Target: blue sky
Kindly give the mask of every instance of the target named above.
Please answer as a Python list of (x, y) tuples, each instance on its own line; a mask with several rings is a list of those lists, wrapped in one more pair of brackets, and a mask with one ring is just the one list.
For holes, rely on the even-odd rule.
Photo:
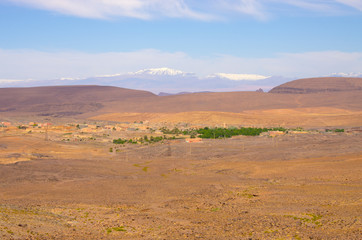
[(0, 0), (0, 79), (50, 79), (66, 77), (81, 77), (129, 72), (147, 68), (168, 67), (203, 75), (219, 72), (247, 74), (276, 75), (291, 77), (306, 77), (327, 75), (336, 72), (362, 72), (362, 0), (196, 0), (25, 0)]

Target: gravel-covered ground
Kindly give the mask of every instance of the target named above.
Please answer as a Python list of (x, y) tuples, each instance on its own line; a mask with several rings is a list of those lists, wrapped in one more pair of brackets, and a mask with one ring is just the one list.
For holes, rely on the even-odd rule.
[[(118, 151), (109, 152), (109, 144), (46, 143), (41, 139), (0, 137), (0, 149), (10, 158), (22, 158), (15, 154), (31, 156), (30, 161), (26, 161), (0, 165), (0, 239), (285, 239), (362, 239), (362, 174), (362, 134), (315, 134), (309, 133), (274, 137), (243, 137), (221, 140), (206, 140), (201, 143), (190, 144), (177, 140), (164, 144), (117, 146)], [(22, 141), (32, 142), (33, 149), (16, 152), (19, 147), (12, 147)], [(46, 145), (46, 154), (40, 150)]]

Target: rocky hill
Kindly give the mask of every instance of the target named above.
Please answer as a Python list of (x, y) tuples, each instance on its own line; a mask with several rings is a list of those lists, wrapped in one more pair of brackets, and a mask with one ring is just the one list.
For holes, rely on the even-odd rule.
[(0, 88), (0, 113), (10, 113), (14, 112), (18, 113), (22, 112), (41, 113), (45, 115), (50, 114), (61, 116), (70, 115), (77, 115), (82, 113), (95, 111), (100, 109), (109, 102), (117, 102), (121, 104), (128, 101), (135, 101), (134, 99), (158, 97), (150, 92), (115, 87), (103, 86), (51, 86), (49, 87), (13, 88)]
[(327, 92), (335, 92), (358, 91), (362, 91), (362, 78), (354, 78), (332, 77), (324, 77), (322, 78), (315, 78), (301, 79), (285, 83), (281, 85), (276, 87), (269, 91), (271, 93), (294, 94), (305, 94)]

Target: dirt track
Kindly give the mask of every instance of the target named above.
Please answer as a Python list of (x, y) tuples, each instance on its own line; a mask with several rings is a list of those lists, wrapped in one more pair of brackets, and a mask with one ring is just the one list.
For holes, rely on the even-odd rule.
[[(67, 158), (55, 151), (47, 157), (0, 166), (0, 239), (159, 239), (361, 239), (362, 193), (362, 182), (360, 172), (362, 165), (362, 135), (332, 134), (300, 134), (275, 137), (244, 137), (222, 140), (209, 140), (191, 145), (176, 141), (171, 144), (157, 144), (146, 146), (126, 146), (120, 152), (108, 153), (106, 145), (80, 145), (73, 146), (62, 143), (52, 146), (68, 152)], [(7, 139), (6, 149), (10, 150), (12, 142)], [(93, 152), (88, 151), (84, 156), (84, 149), (93, 148)]]

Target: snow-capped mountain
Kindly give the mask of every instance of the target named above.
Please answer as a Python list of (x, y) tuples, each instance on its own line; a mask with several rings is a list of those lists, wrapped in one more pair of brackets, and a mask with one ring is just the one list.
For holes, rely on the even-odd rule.
[(134, 76), (138, 75), (138, 76), (142, 75), (143, 76), (147, 75), (152, 76), (183, 76), (196, 75), (193, 73), (187, 73), (179, 70), (168, 68), (152, 68), (148, 69), (145, 69), (134, 72), (123, 73), (109, 74), (105, 75), (101, 75), (95, 76), (101, 78), (106, 77), (110, 77), (129, 76)]
[(165, 67), (163, 68), (154, 68), (146, 69), (134, 72), (113, 74), (91, 77), (84, 79), (65, 78), (45, 81), (18, 81), (14, 82), (4, 81), (0, 81), (0, 87), (26, 87), (33, 86), (66, 85), (99, 85), (116, 86), (126, 88), (151, 91), (155, 93), (164, 92), (168, 93), (189, 92), (214, 91), (254, 91), (260, 88), (267, 91), (276, 86), (294, 79), (279, 77), (271, 77), (254, 74), (240, 74), (218, 73), (213, 74), (206, 77), (200, 77), (193, 73), (189, 73)]
[(254, 74), (238, 74), (220, 73), (215, 73), (217, 74), (213, 74), (206, 77), (211, 78), (220, 78), (232, 80), (237, 81), (245, 80), (250, 81), (261, 80), (269, 78), (271, 76), (265, 76)]
[(146, 74), (148, 75), (165, 76), (176, 76), (180, 75), (183, 76), (190, 75), (194, 75), (191, 73), (186, 73), (182, 71), (168, 68), (152, 68), (150, 69), (146, 69), (142, 70), (132, 73), (129, 74), (133, 75), (142, 75)]
[(355, 73), (351, 72), (353, 73), (333, 73), (330, 75), (327, 76), (329, 77), (362, 77), (362, 73)]

